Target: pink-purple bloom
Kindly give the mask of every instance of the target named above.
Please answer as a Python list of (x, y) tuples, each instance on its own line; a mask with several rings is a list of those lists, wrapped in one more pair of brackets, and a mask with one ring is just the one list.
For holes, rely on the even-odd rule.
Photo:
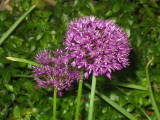
[(84, 70), (84, 75), (86, 78), (91, 74), (95, 75), (96, 76), (105, 74), (108, 78), (111, 78), (111, 75), (113, 71), (122, 69), (129, 65), (129, 62), (128, 57), (131, 50), (127, 34), (115, 23), (110, 20), (105, 20), (99, 19), (93, 16), (86, 16), (88, 17), (83, 17), (78, 19), (74, 19), (69, 25), (68, 30), (66, 34), (65, 41), (66, 48), (69, 52), (72, 58), (73, 58), (72, 65), (73, 66)]
[(41, 66), (34, 66), (33, 69), (33, 74), (35, 77), (34, 79), (37, 83), (36, 87), (53, 88), (57, 90), (60, 96), (63, 92), (63, 91), (67, 90), (72, 86), (74, 82), (80, 78), (80, 73), (79, 71), (74, 69), (69, 63), (70, 62), (70, 58), (68, 53), (61, 50), (53, 51), (48, 50), (44, 50), (37, 54), (35, 58), (36, 60), (40, 65)]

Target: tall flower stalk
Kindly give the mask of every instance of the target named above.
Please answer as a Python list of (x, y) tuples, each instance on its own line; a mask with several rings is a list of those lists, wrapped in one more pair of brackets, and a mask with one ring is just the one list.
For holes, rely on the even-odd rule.
[(83, 80), (83, 76), (81, 73), (81, 78), (78, 83), (79, 83), (78, 88), (78, 90), (76, 102), (77, 105), (76, 106), (75, 119), (75, 120), (79, 120), (80, 109), (81, 99), (82, 94)]
[(113, 22), (109, 20), (105, 20), (99, 19), (93, 16), (86, 16), (88, 17), (84, 17), (71, 21), (68, 27), (68, 30), (66, 34), (65, 41), (66, 48), (69, 52), (73, 60), (71, 64), (79, 69), (83, 69), (84, 73), (84, 77), (87, 78), (92, 74), (93, 76), (92, 82), (91, 93), (89, 109), (88, 120), (93, 120), (93, 114), (94, 98), (96, 86), (96, 76), (101, 75), (106, 75), (110, 80), (112, 76), (112, 72), (116, 70), (120, 70), (129, 65), (129, 63), (128, 56), (131, 50), (127, 35), (118, 25)]
[(93, 74), (92, 79), (92, 84), (91, 91), (90, 102), (89, 109), (88, 120), (93, 120), (94, 104), (95, 93), (96, 87), (96, 78)]
[(53, 120), (56, 120), (56, 110), (57, 106), (56, 108), (57, 95), (57, 90), (54, 90), (53, 101)]

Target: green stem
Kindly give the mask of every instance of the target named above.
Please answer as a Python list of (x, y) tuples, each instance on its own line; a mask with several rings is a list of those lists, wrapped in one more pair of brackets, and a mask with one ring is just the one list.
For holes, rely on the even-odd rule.
[(57, 90), (55, 88), (53, 98), (53, 120), (56, 120), (56, 104), (57, 94)]
[[(109, 104), (118, 111), (120, 112), (126, 117), (131, 120), (137, 120), (133, 115), (128, 112), (123, 108), (109, 98), (103, 94), (95, 90), (96, 95), (100, 97), (102, 99)], [(90, 85), (86, 83), (85, 82), (85, 86), (90, 89), (91, 89)]]
[(96, 83), (96, 78), (93, 74), (92, 79), (92, 84), (91, 91), (90, 102), (89, 107), (88, 120), (93, 120), (93, 115), (94, 109), (93, 111), (94, 107), (94, 99), (95, 95)]
[(80, 106), (80, 100), (82, 95), (82, 91), (83, 81), (82, 78), (79, 82), (78, 90), (77, 101), (76, 109), (75, 116), (75, 120), (79, 120)]
[(156, 103), (154, 97), (151, 85), (149, 74), (149, 70), (148, 70), (150, 65), (153, 61), (153, 58), (147, 63), (146, 68), (146, 75), (148, 87), (149, 92), (152, 104), (156, 114), (157, 118), (157, 120), (160, 120), (160, 113)]
[(0, 46), (5, 40), (15, 29), (24, 19), (36, 6), (37, 5), (34, 5), (28, 9), (29, 10), (25, 12), (13, 25), (4, 33), (0, 39)]

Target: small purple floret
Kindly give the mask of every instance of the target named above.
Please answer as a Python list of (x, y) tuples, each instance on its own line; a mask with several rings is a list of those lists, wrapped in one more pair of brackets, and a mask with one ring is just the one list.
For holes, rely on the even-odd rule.
[(84, 17), (77, 19), (73, 20), (69, 25), (68, 30), (66, 34), (65, 40), (65, 44), (67, 47), (66, 49), (69, 51), (71, 56), (74, 60), (71, 64), (75, 67), (79, 68), (83, 68), (84, 72), (85, 71), (84, 75), (86, 78), (92, 73), (96, 76), (105, 74), (108, 78), (111, 78), (111, 73), (116, 70), (120, 70), (125, 67), (129, 65), (129, 62), (128, 57), (131, 50), (127, 35), (118, 25), (113, 22), (109, 20), (105, 20), (99, 19), (93, 16), (86, 16), (88, 17)]
[(37, 88), (41, 87), (48, 88), (53, 88), (57, 90), (58, 90), (59, 95), (62, 95), (63, 91), (67, 90), (72, 86), (74, 82), (80, 78), (80, 72), (77, 70), (73, 69), (73, 67), (69, 64), (70, 60), (70, 56), (65, 52), (64, 52), (61, 50), (53, 51), (45, 50), (39, 53), (38, 54), (35, 59), (37, 59), (35, 60), (41, 64), (42, 65), (38, 67), (36, 66), (33, 67), (33, 74), (35, 77), (34, 79), (37, 83)]

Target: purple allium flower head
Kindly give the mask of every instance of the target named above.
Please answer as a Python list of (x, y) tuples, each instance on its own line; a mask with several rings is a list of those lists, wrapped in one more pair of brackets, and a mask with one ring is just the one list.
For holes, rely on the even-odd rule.
[(119, 26), (113, 22), (109, 20), (105, 20), (99, 19), (93, 16), (86, 16), (88, 17), (83, 17), (78, 19), (74, 19), (69, 25), (68, 30), (66, 34), (65, 41), (65, 45), (68, 47), (66, 48), (70, 53), (70, 54), (74, 60), (71, 65), (76, 67), (84, 69), (85, 72), (84, 75), (87, 78), (92, 72), (95, 76), (104, 74), (109, 78), (111, 78), (111, 73), (116, 70), (120, 70), (125, 67), (129, 65), (129, 63), (128, 56), (131, 50), (130, 45), (128, 41), (128, 37), (126, 33)]
[(75, 80), (78, 80), (80, 77), (80, 73), (79, 71), (74, 69), (69, 63), (70, 61), (70, 57), (68, 53), (61, 50), (53, 51), (47, 50), (45, 50), (37, 54), (36, 58), (35, 56), (36, 61), (40, 63), (42, 65), (38, 67), (36, 66), (33, 67), (33, 75), (36, 77), (33, 79), (37, 82), (37, 86), (35, 87), (53, 88), (58, 90), (59, 95), (60, 95), (64, 92), (63, 91), (67, 90), (71, 87)]

